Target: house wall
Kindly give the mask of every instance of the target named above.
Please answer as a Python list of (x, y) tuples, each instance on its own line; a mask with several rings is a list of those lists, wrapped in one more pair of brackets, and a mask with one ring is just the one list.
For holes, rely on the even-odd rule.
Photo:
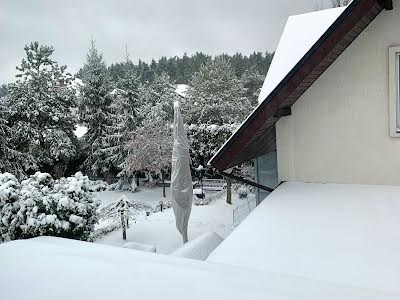
[(277, 151), (279, 180), (284, 181), (348, 183), (400, 185), (400, 138), (390, 137), (389, 127), (388, 80), (389, 65), (388, 60), (389, 46), (400, 46), (400, 13), (399, 0), (394, 0), (395, 7), (393, 11), (383, 11), (302, 96), (292, 107), (292, 115), (280, 119), (277, 124)]

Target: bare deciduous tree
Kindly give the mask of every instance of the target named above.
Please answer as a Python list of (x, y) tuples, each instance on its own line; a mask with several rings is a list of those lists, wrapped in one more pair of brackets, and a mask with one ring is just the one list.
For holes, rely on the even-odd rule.
[(171, 164), (173, 138), (171, 134), (171, 128), (166, 124), (162, 122), (154, 122), (138, 128), (132, 133), (131, 138), (126, 145), (125, 149), (129, 152), (124, 164), (124, 172), (130, 176), (138, 171), (145, 171), (143, 170), (154, 172), (160, 174), (163, 182), (163, 195), (165, 198), (165, 174)]

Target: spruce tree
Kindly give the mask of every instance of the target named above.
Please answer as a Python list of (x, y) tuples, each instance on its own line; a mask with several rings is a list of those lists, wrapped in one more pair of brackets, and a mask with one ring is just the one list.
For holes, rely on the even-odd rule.
[[(127, 155), (127, 151), (123, 148), (129, 139), (131, 133), (139, 126), (141, 119), (139, 115), (139, 109), (141, 88), (137, 72), (134, 68), (133, 64), (129, 57), (127, 52), (122, 74), (117, 84), (118, 88), (114, 90), (114, 105), (118, 113), (117, 124), (116, 128), (119, 133), (119, 137), (114, 139), (110, 146), (106, 149), (103, 150), (107, 156), (107, 160), (113, 165), (116, 170), (122, 170), (124, 161)], [(123, 171), (118, 173), (119, 181), (115, 185), (115, 189), (120, 189), (128, 187), (126, 186), (132, 187), (129, 183), (129, 177)]]
[(76, 153), (73, 133), (75, 121), (73, 117), (72, 110), (75, 104), (75, 92), (70, 86), (71, 76), (66, 73), (66, 66), (60, 66), (51, 57), (54, 51), (53, 47), (41, 45), (37, 42), (33, 42), (24, 48), (26, 55), (18, 69), (17, 82), (10, 88), (10, 92), (6, 100), (6, 105), (9, 110), (9, 123), (12, 133), (11, 142), (17, 151), (23, 152), (28, 157), (33, 157), (34, 161), (25, 163), (32, 166), (37, 162), (39, 169), (53, 171), (58, 165), (62, 171), (68, 162)]
[(117, 96), (117, 104), (119, 109), (122, 116), (122, 124), (121, 124), (123, 136), (126, 136), (138, 126), (140, 122), (139, 111), (141, 102), (140, 95), (141, 87), (139, 78), (137, 73), (132, 62), (126, 53), (126, 59), (123, 70), (122, 74), (117, 83), (117, 87), (122, 90)]
[(120, 129), (118, 128), (117, 109), (113, 104), (113, 98), (111, 94), (112, 86), (107, 68), (102, 56), (98, 51), (92, 39), (86, 62), (82, 70), (82, 76), (83, 86), (81, 90), (82, 97), (79, 109), (81, 122), (87, 126), (88, 130), (84, 137), (87, 148), (88, 157), (83, 164), (89, 168), (92, 174), (97, 175), (105, 175), (112, 169), (113, 163), (112, 155), (110, 147), (117, 145), (120, 139)]

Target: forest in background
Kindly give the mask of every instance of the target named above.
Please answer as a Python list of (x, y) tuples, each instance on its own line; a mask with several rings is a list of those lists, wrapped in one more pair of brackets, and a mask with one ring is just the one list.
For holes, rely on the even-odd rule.
[[(117, 177), (122, 184), (127, 183), (140, 173), (164, 179), (169, 176), (172, 145), (171, 125), (173, 121), (173, 103), (179, 100), (184, 118), (191, 147), (192, 167), (205, 164), (257, 104), (258, 94), (273, 57), (272, 53), (255, 52), (249, 55), (236, 54), (231, 56), (226, 54), (212, 56), (201, 53), (169, 58), (163, 57), (148, 64), (140, 60), (135, 65), (127, 53), (123, 61), (107, 66), (100, 52), (92, 39), (85, 64), (75, 75), (68, 73), (67, 68), (52, 59), (55, 48), (35, 42), (25, 45), (25, 55), (17, 69), (16, 81), (0, 87), (0, 171), (12, 173), (22, 178), (37, 171), (47, 172), (55, 178), (71, 175), (78, 171), (96, 177), (112, 180)], [(74, 132), (78, 126), (88, 130), (82, 137), (78, 137)], [(185, 83), (185, 95), (178, 95), (175, 88)]]

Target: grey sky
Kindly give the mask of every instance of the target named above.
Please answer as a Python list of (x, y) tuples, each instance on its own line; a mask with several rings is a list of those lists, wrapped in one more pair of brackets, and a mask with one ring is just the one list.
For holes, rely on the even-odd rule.
[(54, 46), (56, 51), (54, 57), (61, 64), (67, 64), (69, 72), (74, 72), (83, 64), (91, 36), (95, 38), (97, 46), (104, 56), (108, 64), (122, 60), (126, 43), (133, 60), (140, 58), (146, 61), (163, 56), (181, 56), (185, 51), (189, 54), (199, 51), (212, 54), (240, 52), (246, 54), (255, 51), (271, 51), (275, 49), (286, 20), (289, 15), (302, 13), (314, 10), (316, 0), (140, 0), (106, 0), (71, 0), (67, 1), (53, 0), (0, 0), (0, 83), (10, 82), (14, 81), (15, 69), (24, 55), (23, 46), (29, 42), (34, 40)]

